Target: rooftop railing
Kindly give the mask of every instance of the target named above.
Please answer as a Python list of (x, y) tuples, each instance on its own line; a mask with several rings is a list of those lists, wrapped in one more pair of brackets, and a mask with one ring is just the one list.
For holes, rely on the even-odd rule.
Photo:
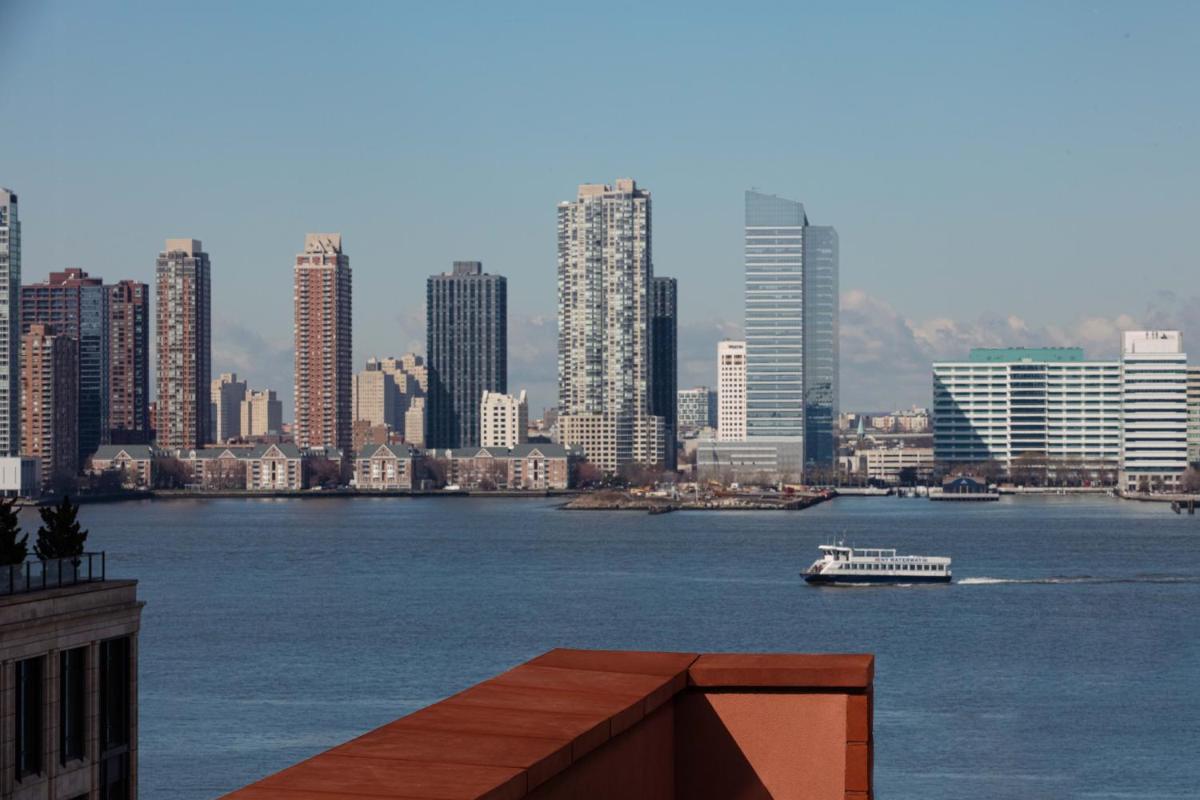
[(77, 557), (45, 560), (31, 559), (21, 564), (0, 566), (0, 597), (105, 580), (106, 572), (106, 552), (85, 552)]

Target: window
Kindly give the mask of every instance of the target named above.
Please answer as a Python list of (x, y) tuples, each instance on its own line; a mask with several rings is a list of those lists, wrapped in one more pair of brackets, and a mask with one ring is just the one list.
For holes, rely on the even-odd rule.
[(14, 708), (15, 716), (15, 775), (18, 780), (42, 773), (43, 727), (43, 657), (37, 657), (16, 663)]
[(100, 742), (103, 752), (129, 743), (130, 661), (130, 643), (127, 637), (103, 641), (100, 646)]
[(101, 642), (99, 655), (100, 753), (100, 778), (99, 797), (103, 800), (129, 800), (129, 767), (131, 676), (131, 650), (129, 637), (122, 637)]
[(69, 760), (84, 758), (85, 753), (86, 695), (85, 675), (86, 647), (63, 651), (60, 655), (60, 762), (65, 766)]

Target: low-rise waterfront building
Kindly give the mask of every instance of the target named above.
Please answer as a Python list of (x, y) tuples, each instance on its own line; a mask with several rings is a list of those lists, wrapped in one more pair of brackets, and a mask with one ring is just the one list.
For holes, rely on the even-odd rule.
[(696, 450), (697, 479), (716, 481), (727, 485), (734, 482), (763, 484), (794, 483), (803, 478), (802, 449), (791, 448), (786, 441), (766, 437), (752, 438), (741, 441), (722, 441), (718, 436), (717, 440), (700, 440)]
[(121, 485), (126, 488), (145, 489), (153, 486), (153, 468), (156, 452), (152, 446), (144, 445), (101, 445), (91, 458), (89, 474), (98, 475), (111, 471), (121, 472)]
[(24, 565), (0, 566), (0, 705), (0, 753), (5, 754), (0, 773), (0, 797), (4, 800), (87, 798), (137, 798), (138, 781), (138, 636), (142, 603), (137, 598), (135, 580), (107, 580), (104, 553), (86, 553), (75, 566), (70, 560), (28, 561)]
[(935, 464), (933, 448), (908, 447), (865, 449), (857, 452), (863, 472), (868, 479), (893, 484), (899, 483), (908, 475), (914, 480), (926, 480), (932, 476)]
[(414, 472), (419, 456), (417, 450), (411, 445), (399, 443), (385, 443), (376, 445), (366, 445), (359, 451), (355, 467), (355, 486), (361, 490), (410, 490), (414, 488)]
[(238, 455), (245, 463), (245, 488), (250, 491), (299, 491), (305, 487), (304, 461), (302, 451), (293, 443), (274, 443), (258, 445), (247, 451), (243, 451)]
[(510, 448), (461, 448), (428, 451), (429, 457), (442, 461), (447, 465), (446, 481), (466, 489), (494, 490), (498, 489), (545, 490), (569, 488), (572, 463), (580, 457), (579, 453), (560, 444), (546, 443), (529, 443)]
[(1081, 348), (975, 348), (966, 361), (936, 362), (933, 366), (933, 435), (935, 460), (949, 466), (995, 463), (1005, 475), (1022, 462), (1044, 463), (1048, 471), (1071, 469), (1085, 474), (1088, 480), (1110, 481), (1121, 463), (1122, 373), (1120, 361), (1085, 361)]
[(246, 487), (246, 463), (243, 459), (244, 448), (226, 447), (224, 448), (204, 448), (181, 451), (178, 458), (190, 468), (191, 474), (190, 488), (209, 490), (240, 490)]
[(292, 443), (270, 443), (251, 446), (244, 445), (177, 451), (172, 455), (187, 466), (190, 477), (189, 488), (205, 491), (299, 491), (307, 487), (307, 470), (310, 460), (326, 457), (321, 449), (304, 450)]

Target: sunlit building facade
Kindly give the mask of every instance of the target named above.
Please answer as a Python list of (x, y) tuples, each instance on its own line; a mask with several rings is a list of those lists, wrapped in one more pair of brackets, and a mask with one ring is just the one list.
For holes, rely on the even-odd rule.
[(349, 258), (342, 248), (341, 233), (308, 233), (305, 238), (304, 251), (296, 256), (294, 270), (295, 398), (295, 443), (302, 448), (320, 447), (335, 448), (345, 454), (350, 453), (352, 445), (352, 276)]
[(165, 448), (196, 449), (204, 444), (210, 431), (211, 335), (211, 284), (209, 255), (203, 251), (201, 241), (194, 239), (167, 239), (164, 250), (158, 255), (156, 267), (156, 319), (157, 359), (155, 424), (158, 445)]
[(653, 274), (651, 254), (651, 193), (638, 187), (633, 179), (618, 179), (614, 185), (580, 184), (576, 200), (558, 204), (558, 434), (560, 443), (581, 448), (589, 461), (610, 474), (629, 464), (660, 464), (665, 458), (664, 418), (652, 414), (651, 387), (653, 383), (651, 307)]
[(1120, 480), (1122, 490), (1132, 492), (1179, 490), (1188, 462), (1188, 412), (1187, 401), (1188, 379), (1187, 359), (1180, 331), (1126, 331), (1122, 340), (1122, 458)]

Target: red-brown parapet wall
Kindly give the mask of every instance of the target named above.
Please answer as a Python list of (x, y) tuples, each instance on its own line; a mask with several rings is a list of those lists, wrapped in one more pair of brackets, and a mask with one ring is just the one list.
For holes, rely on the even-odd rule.
[(734, 800), (843, 800), (872, 797), (873, 655), (714, 654), (556, 649), (466, 690), (225, 796), (230, 800), (362, 800), (367, 797), (406, 800)]

